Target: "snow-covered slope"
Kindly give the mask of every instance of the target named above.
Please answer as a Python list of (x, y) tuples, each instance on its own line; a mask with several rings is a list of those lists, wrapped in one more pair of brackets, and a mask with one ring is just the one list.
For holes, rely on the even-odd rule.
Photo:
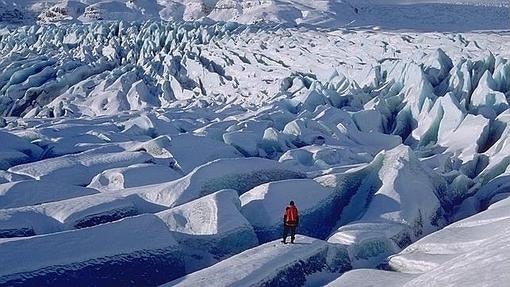
[[(41, 236), (11, 239), (0, 239), (0, 262), (2, 266), (0, 273), (0, 284), (8, 286), (24, 285), (41, 286), (63, 286), (70, 285), (77, 286), (130, 284), (137, 285), (154, 285), (164, 283), (168, 276), (176, 278), (184, 274), (184, 264), (179, 246), (165, 225), (154, 215), (143, 215), (112, 223), (84, 229)], [(156, 276), (150, 275), (155, 269), (160, 270), (164, 275)]]
[(217, 192), (182, 205), (156, 214), (159, 217), (165, 222), (183, 248), (186, 262), (186, 271), (189, 273), (208, 266), (250, 248), (257, 246), (259, 243), (255, 234), (253, 228), (240, 212), (240, 201), (236, 190), (221, 190)]
[(422, 239), (408, 247), (400, 253), (390, 257), (388, 264), (393, 271), (377, 271), (361, 269), (347, 273), (327, 286), (467, 286), (505, 286), (510, 279), (508, 271), (510, 267), (509, 254), (509, 225), (509, 209), (510, 199), (506, 199), (490, 206), (489, 209), (478, 214), (450, 225), (445, 228)]
[[(426, 169), (422, 166), (410, 148), (401, 146), (379, 155), (374, 161), (382, 161), (380, 167), (376, 169), (376, 175), (370, 174), (365, 177), (363, 183), (352, 198), (347, 206), (343, 208), (338, 224), (342, 226), (329, 237), (328, 242), (343, 244), (349, 246), (349, 252), (352, 261), (362, 266), (366, 265), (372, 266), (374, 260), (378, 262), (389, 255), (393, 254), (417, 239), (442, 227), (447, 221), (446, 215), (441, 203), (441, 198), (445, 196), (442, 191), (446, 188), (446, 182), (434, 172)], [(413, 186), (412, 190), (409, 186)]]

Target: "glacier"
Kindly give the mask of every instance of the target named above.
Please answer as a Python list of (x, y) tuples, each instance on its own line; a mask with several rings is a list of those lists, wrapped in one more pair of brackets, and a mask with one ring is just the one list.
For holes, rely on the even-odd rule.
[[(313, 1), (179, 1), (47, 1), (23, 0), (18, 3), (0, 2), (0, 285), (13, 286), (158, 286), (409, 286), (504, 285), (508, 280), (508, 220), (510, 157), (508, 138), (510, 127), (510, 70), (509, 5), (504, 1), (413, 1)], [(294, 246), (282, 244), (283, 210), (294, 199), (301, 215)]]

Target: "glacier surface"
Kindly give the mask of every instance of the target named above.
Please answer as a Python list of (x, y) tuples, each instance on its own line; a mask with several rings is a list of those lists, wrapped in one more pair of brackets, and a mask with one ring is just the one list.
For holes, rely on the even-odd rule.
[[(510, 160), (510, 64), (509, 9), (507, 1), (400, 1), (179, 1), (22, 1), (0, 1), (0, 285), (41, 286), (95, 285), (150, 286), (289, 286), (450, 286), (503, 285), (509, 280), (508, 219)], [(295, 246), (280, 243), (284, 208), (291, 199), (296, 202), (301, 218)]]

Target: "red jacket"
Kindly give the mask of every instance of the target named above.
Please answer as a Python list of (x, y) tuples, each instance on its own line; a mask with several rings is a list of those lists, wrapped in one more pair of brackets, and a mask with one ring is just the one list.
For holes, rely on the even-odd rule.
[(284, 224), (288, 226), (297, 226), (299, 222), (299, 220), (298, 211), (296, 207), (292, 205), (288, 205), (290, 206), (287, 206), (283, 216)]

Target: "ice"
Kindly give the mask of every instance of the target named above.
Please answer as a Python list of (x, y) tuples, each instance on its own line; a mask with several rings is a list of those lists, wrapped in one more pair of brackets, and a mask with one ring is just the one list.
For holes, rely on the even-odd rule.
[(331, 214), (332, 210), (337, 206), (338, 196), (333, 189), (324, 187), (315, 181), (308, 179), (297, 179), (295, 180), (289, 180), (273, 182), (261, 185), (245, 193), (240, 197), (242, 206), (241, 212), (248, 220), (255, 230), (260, 241), (267, 242), (280, 237), (283, 231), (283, 213), (290, 200), (293, 200), (298, 208), (300, 216), (300, 225), (298, 232), (305, 235), (318, 238), (324, 238), (330, 231), (332, 223), (327, 221)]
[(335, 246), (330, 245), (323, 241), (304, 236), (297, 235), (298, 244), (292, 245), (285, 245), (277, 241), (267, 243), (241, 253), (208, 268), (196, 272), (168, 283), (163, 286), (229, 286), (240, 284), (244, 286), (278, 285), (285, 284), (302, 285), (306, 281), (306, 277), (314, 273), (329, 269), (334, 270), (334, 264), (330, 260), (336, 256), (340, 257), (342, 253), (337, 250)]
[(60, 182), (78, 185), (87, 185), (96, 174), (107, 169), (131, 164), (151, 162), (152, 158), (149, 154), (142, 152), (117, 152), (108, 148), (100, 148), (73, 155), (67, 155), (55, 158), (42, 160), (37, 162), (18, 165), (9, 169), (11, 172), (23, 175), (27, 175), (39, 180), (43, 179), (51, 181), (56, 180)]
[[(498, 286), (505, 284), (493, 279), (508, 270), (506, 222), (509, 191), (510, 157), (507, 141), (510, 128), (508, 100), (510, 85), (508, 26), (509, 4), (501, 0), (434, 1), (278, 1), (154, 0), (146, 1), (22, 0), (15, 3), (0, 3), (0, 252), (0, 259), (10, 263), (0, 271), (0, 285), (173, 285), (290, 285), (303, 286), (346, 285), (419, 286), (424, 284), (444, 286), (477, 283)], [(301, 217), (296, 245), (280, 244), (283, 210), (290, 200), (296, 201)], [(365, 268), (341, 275), (351, 269)]]
[[(466, 109), (459, 103), (457, 96), (460, 92), (452, 91), (448, 91), (445, 95), (437, 99), (430, 109), (422, 111), (417, 120), (418, 125), (412, 133), (412, 137), (414, 141), (418, 141), (420, 146), (424, 147), (436, 143), (440, 145), (449, 138), (452, 133), (458, 128), (467, 113)], [(408, 137), (408, 142), (412, 142)]]
[(492, 77), (491, 73), (487, 70), (483, 75), (479, 82), (478, 86), (473, 92), (471, 96), (470, 107), (474, 109), (478, 109), (481, 113), (491, 118), (495, 117), (493, 115), (481, 112), (484, 107), (491, 108), (496, 115), (502, 112), (507, 109), (508, 103), (505, 94), (501, 92), (497, 91), (497, 84)]
[(218, 140), (219, 141), (223, 141), (223, 135), (228, 127), (232, 126), (233, 124), (237, 122), (238, 121), (232, 120), (226, 120), (222, 121), (218, 121), (212, 122), (208, 124), (203, 127), (199, 128), (194, 131), (195, 134)]
[[(508, 215), (507, 208), (509, 202), (507, 198), (492, 206), (486, 211), (455, 223), (414, 243), (400, 253), (390, 258), (389, 265), (397, 272), (376, 274), (362, 271), (348, 273), (346, 280), (363, 278), (369, 274), (373, 274), (374, 282), (389, 277), (402, 278), (394, 282), (395, 286), (428, 286), (432, 285), (451, 286), (462, 284), (469, 286), (475, 286), (481, 282), (489, 286), (499, 286), (508, 280), (508, 276), (503, 270), (510, 267), (505, 259), (508, 252)], [(387, 286), (381, 282), (373, 286)], [(340, 278), (338, 282), (350, 282)]]
[[(380, 154), (373, 162), (377, 162), (382, 157), (382, 164), (376, 173), (364, 180), (369, 182), (373, 180), (373, 187), (365, 191), (359, 190), (350, 200), (349, 205), (343, 209), (340, 219), (341, 226), (327, 241), (349, 245), (352, 261), (360, 261), (360, 264), (373, 264), (419, 238), (440, 228), (446, 223), (442, 206), (443, 196), (442, 192), (446, 184), (439, 175), (423, 167), (409, 147), (402, 146)], [(365, 210), (359, 210), (359, 206), (364, 206)], [(413, 186), (412, 190), (407, 188)]]
[(254, 157), (259, 155), (258, 145), (261, 140), (259, 136), (256, 133), (248, 131), (237, 131), (233, 132), (225, 133), (223, 136), (224, 142), (231, 145), (234, 147), (247, 157)]
[(277, 130), (273, 128), (267, 128), (264, 132), (260, 145), (260, 146), (264, 151), (266, 155), (270, 158), (275, 158), (282, 153), (295, 146), (290, 142), (290, 140), (288, 137)]
[(184, 249), (184, 253), (186, 257), (186, 269), (188, 273), (192, 272), (212, 264), (243, 251), (258, 245), (258, 241), (251, 225), (243, 216), (240, 212), (241, 204), (236, 190), (222, 190), (187, 203), (156, 214), (157, 216), (161, 218), (172, 232), (174, 236)]
[(304, 174), (292, 168), (288, 168), (274, 161), (257, 158), (241, 158), (239, 159), (220, 159), (206, 164), (196, 168), (189, 174), (182, 178), (147, 191), (143, 195), (148, 201), (170, 207), (177, 206), (198, 198), (223, 189), (232, 189), (236, 190), (241, 194), (260, 184), (272, 181), (293, 178), (303, 178)]
[[(240, 159), (234, 160), (222, 159), (202, 166), (183, 178), (171, 182), (125, 189), (120, 193), (104, 193), (48, 203), (37, 206), (2, 210), (2, 217), (0, 221), (1, 230), (9, 237), (13, 231), (27, 229), (36, 234), (42, 234), (62, 230), (92, 226), (145, 212), (154, 212), (163, 210), (163, 206), (170, 207), (179, 205), (220, 190), (230, 188), (242, 193), (253, 187), (266, 182), (283, 179), (305, 177), (302, 173), (280, 166), (276, 162), (260, 159)], [(27, 216), (34, 216), (34, 214), (42, 218), (31, 224)]]
[[(339, 140), (339, 143), (356, 149), (363, 145), (363, 149), (374, 155), (384, 149), (390, 149), (401, 144), (402, 140), (400, 137), (377, 132), (368, 132), (360, 131), (350, 114), (346, 111), (333, 108), (328, 108), (319, 113), (314, 119), (319, 122), (323, 128), (325, 133), (334, 133), (334, 137)], [(329, 129), (324, 128), (325, 125)]]
[(83, 228), (117, 220), (126, 217), (138, 214), (138, 210), (134, 198), (125, 198), (111, 194), (100, 194), (96, 195), (84, 196), (58, 201), (45, 203), (38, 205), (21, 207), (6, 209), (2, 209), (0, 213), (0, 228), (2, 237), (10, 237), (28, 232), (32, 234), (45, 234), (63, 230)]
[(314, 145), (297, 149), (293, 149), (285, 153), (280, 157), (279, 161), (287, 165), (294, 165), (298, 167), (305, 167), (305, 170), (311, 168), (323, 170), (324, 169), (340, 166), (345, 166), (349, 165), (366, 163), (371, 161), (372, 157), (366, 153), (357, 153), (355, 148), (341, 147), (326, 145)]
[(465, 112), (460, 106), (456, 98), (450, 92), (436, 102), (441, 104), (443, 112), (443, 114), (437, 133), (437, 143), (445, 142), (457, 128), (458, 128), (465, 116)]
[[(438, 144), (448, 147), (447, 151), (457, 155), (458, 158), (464, 161), (472, 160), (474, 156), (483, 145), (488, 134), (489, 130), (489, 119), (479, 115), (468, 114), (462, 121), (458, 127), (447, 137)], [(466, 147), (464, 143), (471, 142), (476, 144)]]
[(287, 124), (283, 130), (284, 134), (288, 135), (293, 145), (298, 146), (298, 147), (313, 144), (319, 136), (325, 138), (326, 134), (322, 127), (321, 127), (316, 123), (309, 120), (298, 119), (291, 122)]
[(326, 104), (327, 102), (326, 98), (320, 93), (316, 91), (311, 87), (309, 92), (305, 94), (303, 94), (292, 99), (298, 101), (300, 104), (299, 109), (300, 111), (305, 110), (312, 112), (319, 106)]
[(484, 154), (489, 157), (489, 161), (483, 172), (479, 176), (480, 180), (485, 183), (491, 179), (505, 172), (505, 171), (508, 166), (508, 161), (506, 153), (507, 149), (508, 132), (510, 127), (508, 124), (510, 119), (508, 112), (508, 110), (497, 117), (496, 120), (497, 122), (493, 125), (496, 127), (493, 132), (496, 136), (497, 140), (492, 139), (493, 145), (486, 149)]
[(142, 186), (172, 181), (183, 176), (181, 173), (167, 166), (150, 164), (136, 164), (127, 167), (117, 168), (106, 170), (95, 176), (87, 187), (93, 188), (102, 191), (116, 191), (132, 187)]
[(0, 184), (11, 182), (20, 181), (28, 179), (30, 179), (30, 177), (26, 176), (24, 176), (12, 173), (9, 172), (4, 170), (0, 170)]
[(383, 286), (392, 287), (403, 286), (407, 282), (414, 278), (413, 274), (398, 273), (379, 270), (369, 269), (356, 269), (346, 273), (336, 280), (325, 286), (332, 287), (354, 286), (365, 287), (370, 287)]
[(508, 81), (510, 74), (510, 64), (505, 60), (501, 58), (499, 58), (500, 61), (496, 67), (494, 71), (493, 78), (497, 85), (498, 86), (496, 90), (502, 92), (506, 92), (510, 91), (510, 86), (508, 85)]
[[(160, 284), (171, 278), (176, 278), (184, 275), (184, 264), (182, 260), (179, 246), (163, 222), (153, 215), (142, 215), (117, 222), (79, 230), (57, 233), (41, 236), (4, 240), (0, 241), (0, 260), (3, 267), (0, 273), (0, 283), (13, 286), (49, 284), (62, 286), (68, 284), (79, 286), (85, 286), (91, 284), (107, 285), (119, 283), (149, 285)], [(163, 276), (146, 276), (155, 268), (161, 270)], [(85, 283), (82, 276), (91, 276)], [(117, 239), (124, 240), (112, 240), (112, 234)], [(119, 276), (110, 276), (117, 273)]]
[(384, 120), (382, 115), (379, 111), (375, 110), (364, 110), (353, 114), (353, 119), (357, 126), (360, 131), (365, 132), (375, 132), (384, 133), (384, 127), (383, 122)]
[(205, 137), (186, 134), (171, 136), (161, 136), (153, 140), (145, 142), (140, 147), (130, 148), (133, 150), (142, 150), (146, 151), (156, 158), (160, 158), (173, 159), (169, 162), (175, 161), (174, 168), (185, 174), (190, 172), (196, 167), (218, 159), (235, 158), (243, 157), (243, 155), (234, 148), (224, 143)]
[(0, 140), (2, 144), (0, 146), (0, 169), (5, 170), (12, 166), (28, 162), (33, 160), (37, 160), (42, 156), (43, 150), (39, 147), (23, 139), (13, 135), (7, 132), (0, 131)]
[(435, 53), (430, 54), (424, 64), (425, 68), (425, 72), (428, 76), (429, 80), (433, 86), (437, 86), (446, 79), (450, 71), (453, 67), (453, 62), (443, 50), (439, 48)]
[(55, 201), (98, 193), (93, 189), (78, 186), (63, 184), (58, 184), (58, 185), (51, 181), (45, 181), (25, 180), (0, 184), (0, 209), (34, 205), (52, 201)]

